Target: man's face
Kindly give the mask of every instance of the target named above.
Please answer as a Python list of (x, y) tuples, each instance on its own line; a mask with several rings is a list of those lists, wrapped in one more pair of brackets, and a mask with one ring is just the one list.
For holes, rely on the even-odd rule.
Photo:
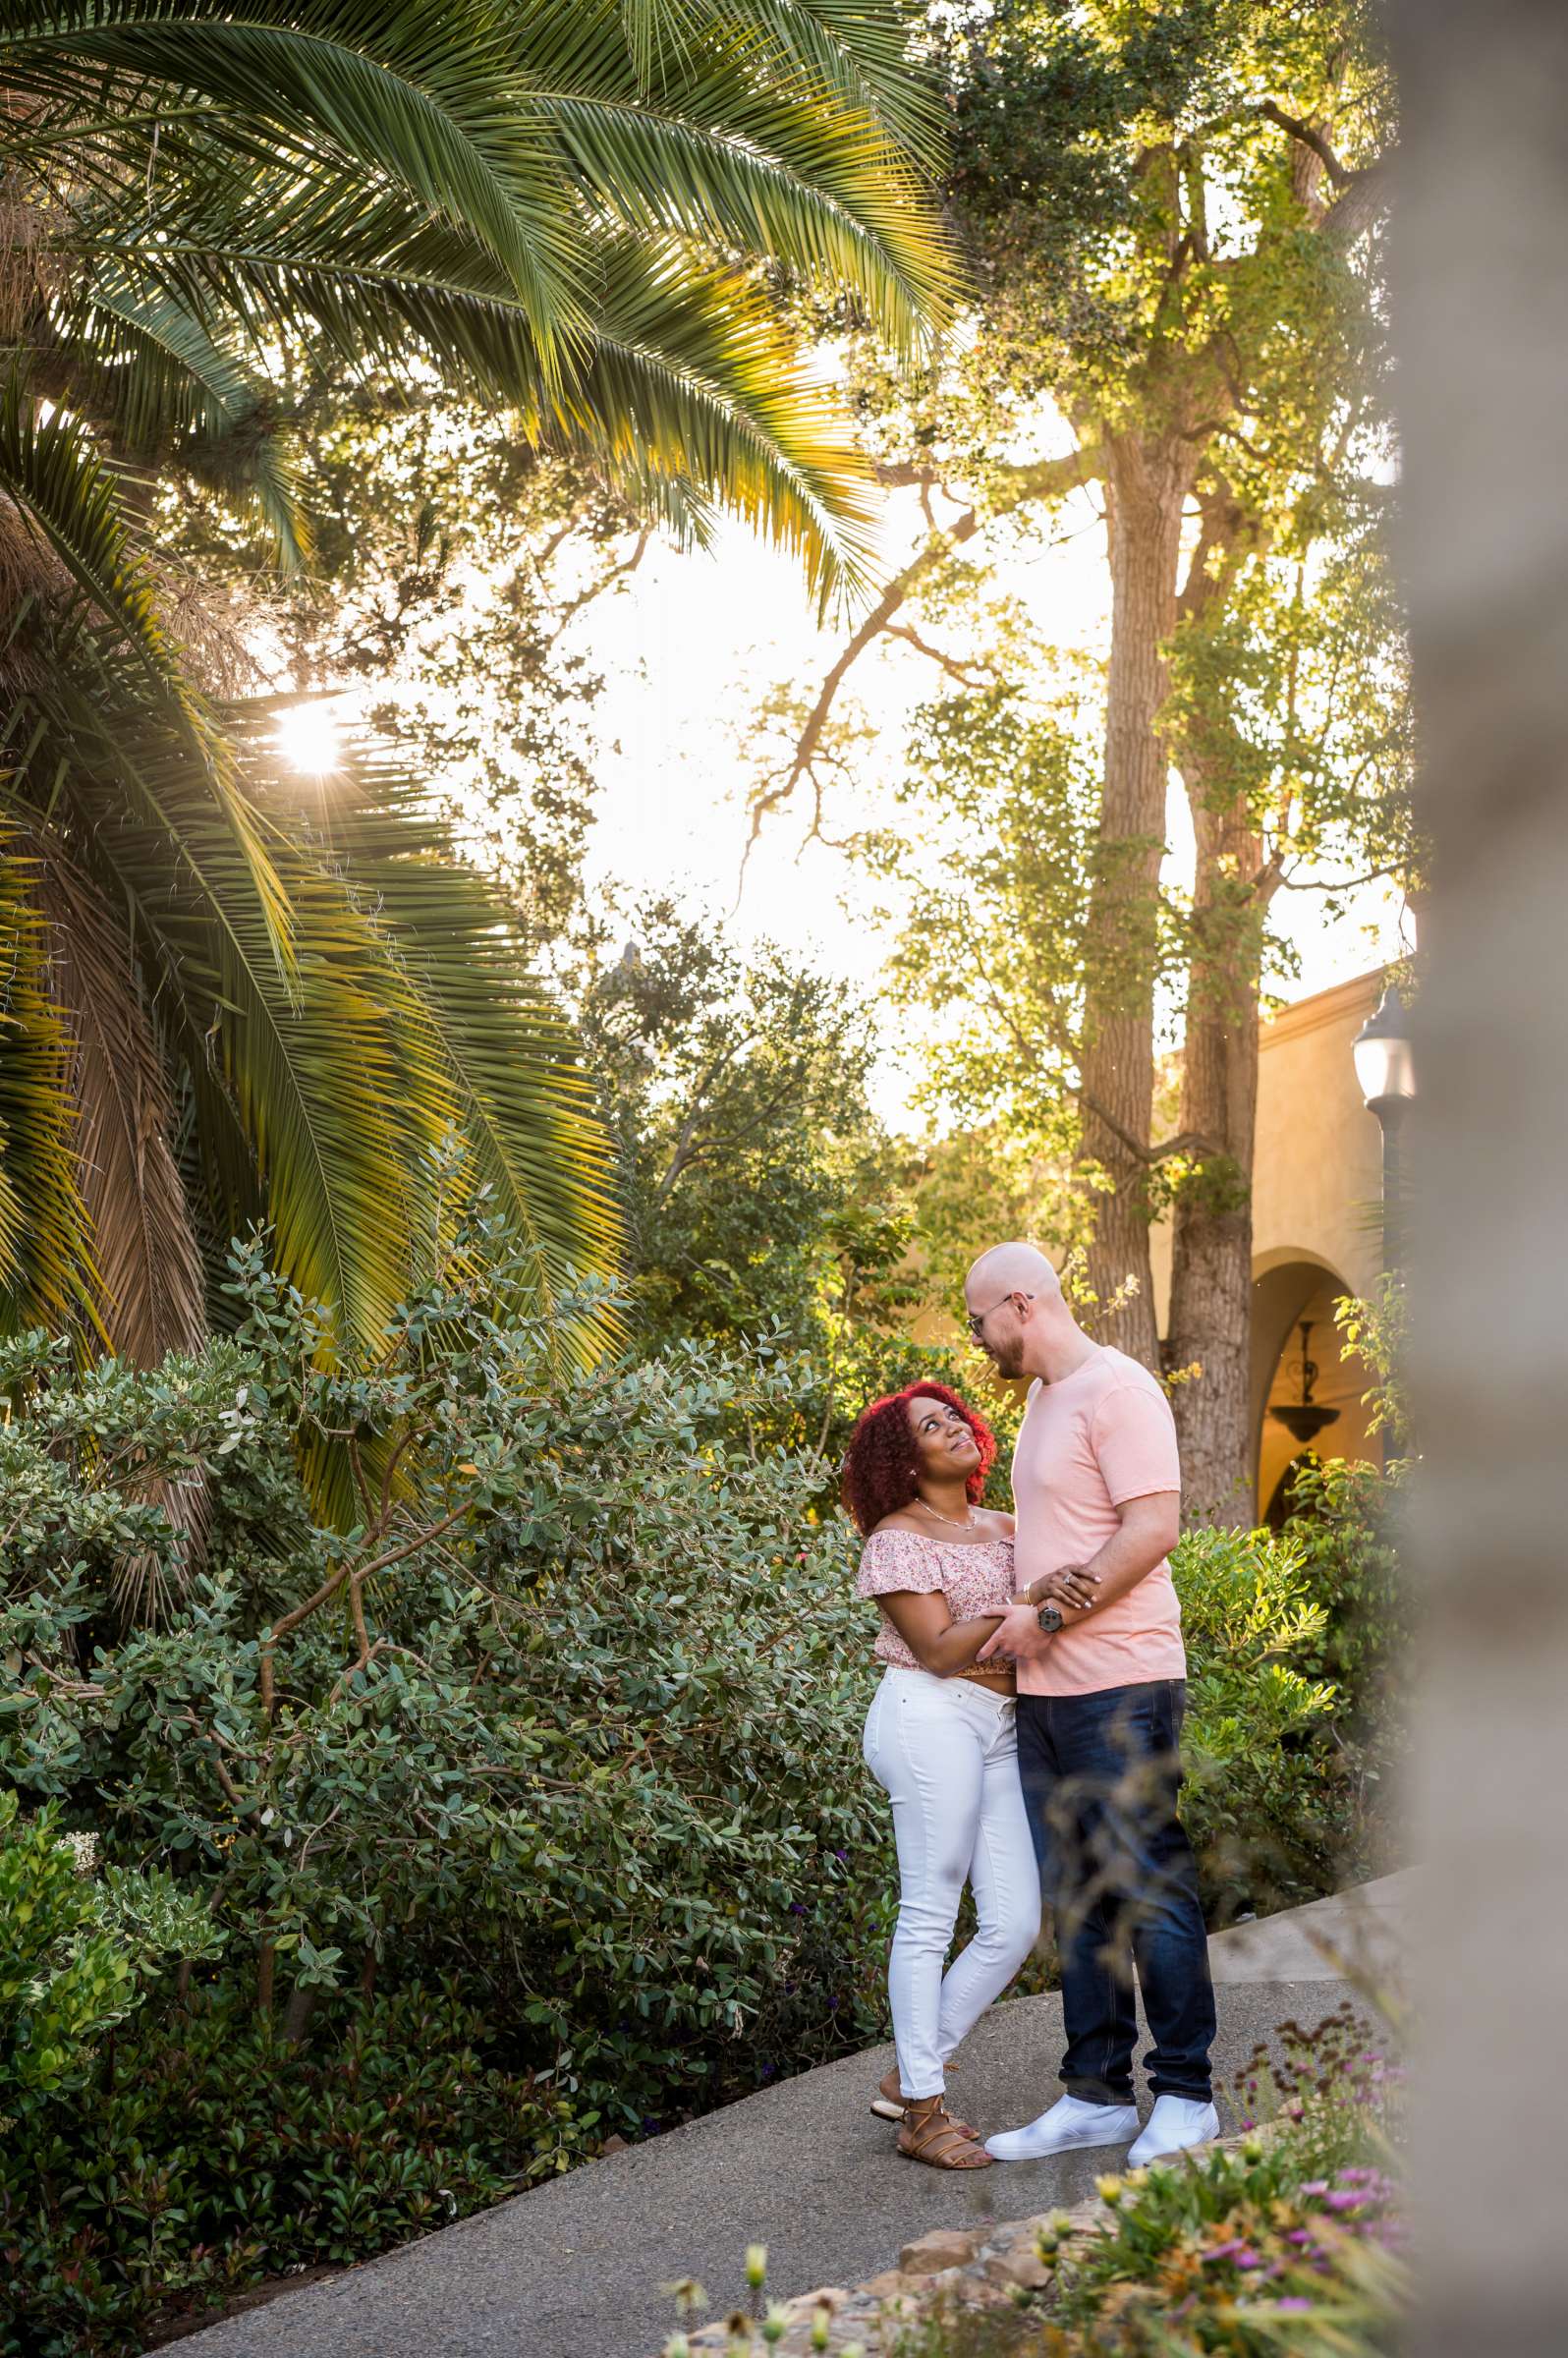
[(1023, 1376), (1024, 1326), (1022, 1297), (1015, 1293), (1007, 1294), (999, 1300), (977, 1301), (966, 1292), (969, 1330), (973, 1341), (986, 1353), (1002, 1376), (1011, 1378)]

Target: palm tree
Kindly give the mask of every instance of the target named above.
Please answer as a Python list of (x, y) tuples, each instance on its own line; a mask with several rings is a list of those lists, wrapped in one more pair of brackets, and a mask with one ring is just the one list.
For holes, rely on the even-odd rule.
[(847, 436), (781, 327), (775, 278), (836, 290), (909, 351), (945, 306), (949, 261), (921, 179), (932, 130), (893, 0), (4, 0), (0, 7), (0, 339), (14, 355), (0, 401), (0, 1306), (11, 1322), (78, 1320), (142, 1363), (195, 1338), (207, 1312), (212, 1248), (253, 1218), (269, 1221), (282, 1269), (333, 1312), (346, 1344), (377, 1334), (441, 1216), (442, 1140), (465, 1141), (468, 1174), (528, 1236), (543, 1303), (615, 1254), (608, 1166), (572, 1038), (535, 982), (506, 909), (457, 859), (420, 792), (364, 748), (324, 816), (285, 783), (156, 557), (143, 523), (147, 479), (173, 472), (219, 480), (265, 515), (284, 566), (308, 562), (277, 356), (302, 351), (317, 368), (418, 370), (509, 407), (524, 437), (592, 452), (681, 532), (700, 537), (723, 506), (795, 550), (821, 595), (856, 591), (870, 568), (870, 500)]

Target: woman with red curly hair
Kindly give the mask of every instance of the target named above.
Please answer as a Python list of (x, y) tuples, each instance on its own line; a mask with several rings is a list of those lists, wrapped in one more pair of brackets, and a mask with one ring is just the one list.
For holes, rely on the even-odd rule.
[[(990, 2165), (976, 2133), (945, 2110), (945, 2066), (969, 2030), (1011, 1982), (1038, 1937), (1040, 1884), (1017, 1766), (1015, 1680), (1011, 1664), (975, 1660), (1013, 1601), (1013, 1518), (980, 1504), (996, 1446), (988, 1427), (962, 1399), (939, 1383), (921, 1382), (870, 1404), (857, 1421), (843, 1467), (843, 1502), (865, 1540), (857, 1587), (880, 1608), (875, 1655), (886, 1666), (866, 1722), (866, 1764), (890, 1796), (902, 1892), (888, 1972), (898, 2064), (883, 2081), (872, 2109), (900, 2122), (899, 2151), (947, 2170)], [(974, 1937), (944, 1972), (966, 1880), (973, 1890), (979, 1927)]]

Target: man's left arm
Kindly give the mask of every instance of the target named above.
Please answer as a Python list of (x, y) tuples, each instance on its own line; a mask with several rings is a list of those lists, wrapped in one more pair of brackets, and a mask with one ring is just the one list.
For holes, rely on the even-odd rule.
[[(1172, 1489), (1133, 1497), (1116, 1504), (1119, 1530), (1080, 1571), (1093, 1586), (1092, 1596), (1083, 1610), (1070, 1613), (1064, 1604), (1064, 1627), (1087, 1619), (1090, 1613), (1125, 1596), (1171, 1554), (1179, 1537), (1180, 1491)], [(1082, 1589), (1082, 1579), (1072, 1586)]]
[[(1026, 1659), (1055, 1641), (1037, 1630), (1036, 1609), (1039, 1602), (1053, 1602), (1064, 1618), (1058, 1638), (1067, 1638), (1075, 1627), (1091, 1622), (1095, 1611), (1125, 1596), (1159, 1565), (1175, 1546), (1179, 1533), (1180, 1492), (1168, 1489), (1127, 1499), (1117, 1504), (1118, 1530), (1085, 1566), (1063, 1567), (1034, 1583), (1024, 1594), (1031, 1601), (1014, 1605), (976, 1658), (980, 1662), (1000, 1654)], [(1073, 1599), (1087, 1594), (1087, 1601), (1079, 1605)]]

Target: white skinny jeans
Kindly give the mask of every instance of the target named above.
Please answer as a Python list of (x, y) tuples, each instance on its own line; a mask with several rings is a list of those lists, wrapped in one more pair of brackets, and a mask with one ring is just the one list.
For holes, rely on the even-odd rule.
[[(945, 2086), (944, 2065), (972, 2027), (1014, 1978), (1038, 1937), (1041, 1886), (1018, 1770), (1014, 1701), (968, 1681), (890, 1665), (869, 1707), (863, 1745), (867, 1765), (891, 1797), (901, 1886), (899, 1913), (889, 1960), (889, 1991), (902, 2093), (911, 2100), (938, 2094)], [(979, 1930), (944, 1975), (965, 1880), (973, 1887)]]

